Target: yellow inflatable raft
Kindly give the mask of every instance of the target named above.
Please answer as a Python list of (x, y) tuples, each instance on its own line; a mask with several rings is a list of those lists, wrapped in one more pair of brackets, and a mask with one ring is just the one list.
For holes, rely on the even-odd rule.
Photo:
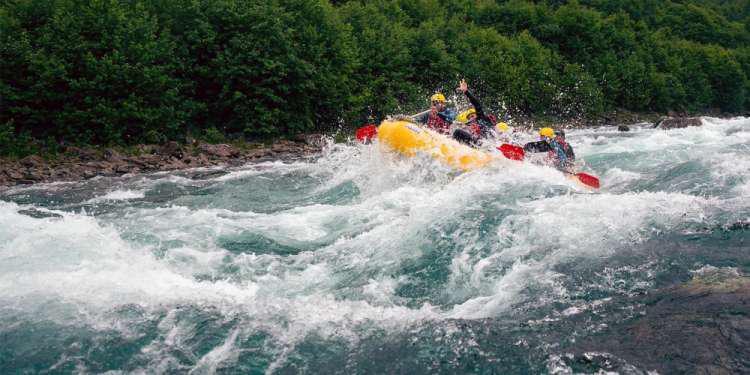
[[(425, 153), (438, 160), (454, 168), (466, 171), (475, 169), (485, 166), (496, 159), (505, 160), (509, 158), (515, 160), (523, 159), (523, 149), (517, 146), (511, 146), (520, 149), (520, 158), (508, 154), (501, 147), (504, 157), (464, 145), (449, 137), (407, 121), (384, 121), (377, 129), (377, 136), (381, 148), (395, 151), (403, 155), (411, 157), (420, 152)], [(583, 187), (598, 189), (601, 181), (596, 177), (585, 173), (566, 173), (567, 178)]]
[(451, 138), (407, 121), (385, 121), (378, 127), (377, 137), (381, 146), (398, 152), (406, 156), (413, 156), (419, 152), (424, 152), (452, 167), (463, 170), (471, 170), (484, 166), (496, 158), (489, 153), (481, 151), (460, 143)]

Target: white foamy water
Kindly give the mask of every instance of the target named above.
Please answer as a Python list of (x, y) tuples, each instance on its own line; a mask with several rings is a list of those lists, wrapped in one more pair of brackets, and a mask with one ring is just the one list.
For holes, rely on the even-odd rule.
[[(62, 326), (91, 327), (96, 331), (114, 330), (137, 338), (154, 332), (138, 328), (139, 319), (156, 319), (155, 336), (141, 348), (130, 369), (142, 370), (215, 372), (225, 364), (240, 363), (250, 344), (262, 336), (262, 345), (251, 349), (273, 358), (260, 368), (271, 373), (294, 361), (305, 339), (342, 340), (354, 347), (372, 334), (405, 334), (423, 325), (459, 320), (508, 319), (557, 312), (556, 320), (583, 315), (635, 290), (651, 289), (664, 266), (648, 244), (685, 233), (702, 233), (750, 217), (749, 173), (750, 121), (705, 119), (702, 127), (666, 131), (641, 127), (626, 135), (607, 128), (568, 131), (568, 138), (589, 172), (603, 179), (601, 191), (587, 191), (553, 169), (528, 163), (498, 162), (482, 170), (460, 174), (423, 155), (410, 160), (382, 152), (377, 145), (332, 144), (317, 160), (251, 164), (214, 177), (191, 178), (166, 174), (122, 180), (111, 186), (98, 180), (96, 190), (81, 184), (12, 190), (0, 205), (0, 301), (7, 311), (31, 321), (52, 321)], [(205, 327), (184, 311), (189, 307), (203, 314), (221, 316), (221, 337), (188, 361), (175, 352), (190, 347)], [(119, 310), (133, 307), (147, 318), (116, 317)], [(591, 284), (607, 295), (584, 296)], [(48, 217), (36, 217), (25, 211), (41, 207)], [(623, 281), (612, 282), (614, 270), (621, 270)], [(677, 246), (670, 263), (682, 261)], [(88, 205), (116, 201), (113, 205)]]
[(87, 201), (87, 203), (97, 203), (111, 201), (121, 201), (126, 200), (141, 199), (145, 197), (145, 191), (139, 190), (132, 190), (127, 189), (123, 190), (118, 190), (112, 191), (102, 196), (93, 198)]

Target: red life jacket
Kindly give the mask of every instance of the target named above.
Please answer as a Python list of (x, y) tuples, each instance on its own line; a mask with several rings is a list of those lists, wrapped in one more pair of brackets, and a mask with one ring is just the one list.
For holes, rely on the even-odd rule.
[[(471, 133), (477, 137), (479, 137), (483, 136), (481, 124), (480, 126), (477, 119), (475, 119), (468, 124), (468, 129)], [(487, 115), (487, 116), (492, 123), (493, 124), (497, 123), (496, 122), (496, 117), (491, 114)]]
[(428, 128), (432, 129), (440, 133), (445, 134), (450, 134), (450, 128), (451, 124), (446, 121), (441, 117), (438, 114), (436, 110), (430, 111), (430, 113), (426, 124)]
[(477, 137), (481, 136), (481, 129), (480, 125), (475, 122), (472, 122), (468, 127), (467, 129), (475, 136)]

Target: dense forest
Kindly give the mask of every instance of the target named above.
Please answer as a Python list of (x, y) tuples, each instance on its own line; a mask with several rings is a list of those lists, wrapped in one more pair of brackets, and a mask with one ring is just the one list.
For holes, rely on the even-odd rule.
[(577, 1), (479, 0), (384, 0), (362, 1), (285, 0), (4, 0), (0, 6), (0, 154), (21, 155), (61, 144), (123, 145), (200, 137), (238, 136), (259, 139), (352, 126), (393, 113), (405, 113), (427, 107), (429, 94), (442, 89), (450, 98), (458, 80), (465, 77), (490, 109), (502, 114), (564, 118), (594, 118), (615, 110), (745, 113), (750, 104), (750, 2), (742, 0), (581, 0)]

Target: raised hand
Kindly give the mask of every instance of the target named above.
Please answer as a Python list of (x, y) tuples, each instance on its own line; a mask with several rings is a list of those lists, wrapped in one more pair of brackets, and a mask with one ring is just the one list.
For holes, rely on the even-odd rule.
[(468, 91), (468, 86), (465, 80), (463, 78), (460, 82), (458, 89), (460, 91), (463, 93), (467, 93), (465, 92)]

